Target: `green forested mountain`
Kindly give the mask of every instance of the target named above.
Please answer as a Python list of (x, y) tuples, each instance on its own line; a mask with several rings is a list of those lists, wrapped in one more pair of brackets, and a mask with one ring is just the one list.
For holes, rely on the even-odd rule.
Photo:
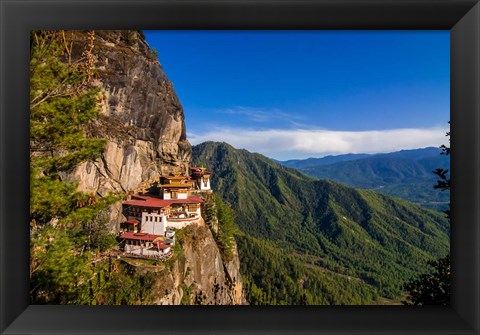
[[(246, 284), (247, 298), (252, 303), (315, 303), (344, 304), (369, 303), (377, 295), (393, 298), (400, 293), (404, 283), (423, 270), (428, 260), (443, 256), (449, 251), (449, 224), (442, 214), (373, 191), (356, 189), (329, 181), (318, 180), (276, 163), (266, 157), (243, 150), (237, 150), (225, 143), (206, 142), (192, 148), (194, 164), (205, 164), (212, 173), (212, 187), (234, 211), (236, 222), (241, 232), (237, 234), (242, 269)], [(285, 298), (285, 292), (290, 292), (290, 298)]]
[(443, 210), (447, 209), (450, 196), (449, 192), (440, 192), (434, 189), (437, 177), (432, 171), (438, 168), (449, 169), (449, 157), (441, 154), (441, 150), (437, 148), (423, 148), (425, 149), (405, 150), (391, 153), (366, 156), (358, 155), (351, 155), (329, 156), (324, 158), (282, 162), (284, 165), (295, 168), (309, 175), (322, 179), (328, 179), (355, 187), (373, 189), (381, 193), (399, 197), (432, 209)]

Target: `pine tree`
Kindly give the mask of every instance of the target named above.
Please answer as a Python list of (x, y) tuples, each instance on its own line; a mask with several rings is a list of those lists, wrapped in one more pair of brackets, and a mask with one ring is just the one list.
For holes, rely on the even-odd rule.
[(94, 195), (78, 192), (76, 183), (70, 182), (66, 177), (81, 162), (98, 158), (105, 144), (105, 140), (91, 136), (90, 129), (98, 113), (98, 99), (99, 91), (89, 86), (92, 70), (93, 33), (89, 33), (89, 41), (82, 57), (78, 62), (71, 63), (71, 48), (63, 31), (33, 31), (30, 36), (31, 53), (30, 68), (30, 200), (31, 237), (30, 244), (31, 254), (30, 275), (32, 303), (69, 303), (82, 304), (91, 303), (89, 285), (95, 273), (92, 264), (94, 253), (88, 251), (91, 247), (108, 248), (112, 242), (111, 236), (105, 232), (106, 221), (98, 221), (101, 211), (118, 198), (113, 195), (98, 199)]
[(49, 32), (41, 31), (31, 33), (30, 90), (30, 148), (31, 170), (31, 218), (38, 222), (48, 222), (55, 217), (65, 217), (75, 209), (77, 201), (85, 200), (86, 196), (75, 192), (77, 186), (62, 180), (62, 176), (70, 171), (81, 162), (99, 157), (105, 144), (105, 140), (87, 136), (89, 126), (98, 114), (98, 90), (88, 88), (86, 81), (87, 71), (81, 67), (83, 63), (65, 63), (67, 55), (71, 53), (66, 45), (62, 43), (63, 32)]
[(449, 255), (436, 261), (429, 262), (428, 265), (433, 268), (433, 271), (422, 275), (417, 279), (406, 285), (409, 295), (403, 303), (407, 305), (450, 305), (450, 295), (451, 297), (450, 286), (451, 270), (450, 261), (450, 257)]
[(226, 204), (222, 200), (219, 196), (215, 195), (214, 199), (217, 212), (218, 219), (219, 225), (218, 233), (214, 235), (216, 235), (216, 239), (218, 243), (224, 257), (229, 261), (233, 256), (233, 250), (235, 243), (234, 235), (235, 231), (235, 225), (234, 214), (231, 208)]

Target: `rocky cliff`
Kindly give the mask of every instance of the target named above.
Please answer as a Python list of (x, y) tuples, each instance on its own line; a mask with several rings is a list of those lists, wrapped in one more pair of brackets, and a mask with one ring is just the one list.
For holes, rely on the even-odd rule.
[(244, 304), (242, 277), (239, 272), (240, 267), (238, 254), (236, 250), (232, 259), (228, 261), (223, 259), (211, 232), (209, 228), (204, 225), (187, 227), (180, 232), (178, 239), (180, 245), (172, 261), (166, 265), (171, 270), (160, 272), (156, 284), (155, 294), (152, 298), (154, 304), (169, 305), (186, 304), (219, 305)]
[(183, 109), (171, 83), (159, 63), (155, 53), (150, 50), (141, 33), (134, 31), (97, 31), (93, 33), (76, 31), (65, 33), (66, 43), (71, 44), (71, 61), (83, 61), (90, 67), (91, 74), (90, 83), (101, 89), (101, 116), (95, 126), (91, 129), (92, 135), (105, 138), (107, 143), (101, 159), (97, 161), (84, 163), (74, 172), (81, 191), (93, 192), (103, 195), (111, 191), (125, 192), (136, 191), (148, 186), (162, 174), (171, 171), (186, 172), (191, 158), (191, 147), (187, 140)]
[[(183, 109), (170, 81), (158, 61), (156, 53), (150, 49), (141, 33), (137, 31), (65, 31), (64, 43), (70, 51), (65, 54), (65, 61), (84, 62), (89, 74), (86, 80), (100, 90), (101, 115), (89, 131), (89, 135), (106, 139), (106, 146), (100, 159), (83, 163), (75, 169), (71, 177), (78, 183), (79, 190), (102, 196), (112, 191), (125, 194), (144, 190), (160, 179), (160, 175), (170, 172), (187, 173), (191, 158), (191, 147), (186, 138), (186, 130)], [(244, 302), (243, 289), (238, 254), (235, 249), (233, 258), (224, 260), (208, 227), (204, 225), (184, 229), (180, 233), (180, 247), (172, 259), (162, 265), (141, 267), (141, 263), (126, 264), (135, 272), (156, 272), (155, 289), (150, 292), (150, 304), (240, 304)], [(121, 201), (111, 207), (112, 231), (124, 217), (121, 213)]]
[(222, 255), (209, 228), (202, 224), (188, 227), (178, 232), (174, 255), (165, 262), (156, 263), (149, 260), (126, 258), (121, 258), (119, 261), (124, 272), (135, 278), (144, 277), (143, 281), (148, 282), (148, 289), (140, 301), (130, 301), (134, 304), (163, 305), (234, 305), (245, 304), (245, 298), (243, 292), (243, 282), (239, 271), (240, 263), (236, 247), (233, 257), (227, 261)]

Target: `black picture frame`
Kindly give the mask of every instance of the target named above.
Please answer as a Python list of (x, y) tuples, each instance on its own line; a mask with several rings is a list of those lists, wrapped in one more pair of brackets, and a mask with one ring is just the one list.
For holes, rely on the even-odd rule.
[[(193, 1), (189, 0), (97, 1), (53, 0), (48, 1), (0, 0), (1, 92), (0, 209), (1, 213), (0, 330), (3, 334), (148, 334), (238, 334), (447, 334), (480, 334), (479, 243), (480, 219), (480, 4), (473, 0), (346, 0), (264, 0), (260, 1), (228, 0)], [(434, 306), (368, 306), (302, 307), (208, 306), (202, 307), (168, 306), (29, 306), (28, 266), (29, 262), (29, 136), (28, 97), (29, 31), (33, 29), (449, 29), (451, 33), (451, 94), (452, 262), (452, 303), (450, 307)]]

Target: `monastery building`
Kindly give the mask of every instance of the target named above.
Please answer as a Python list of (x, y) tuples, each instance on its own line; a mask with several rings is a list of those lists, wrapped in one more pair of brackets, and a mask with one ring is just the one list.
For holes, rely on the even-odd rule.
[(150, 194), (146, 195), (140, 194), (132, 195), (122, 203), (122, 210), (127, 219), (121, 226), (119, 239), (125, 252), (142, 256), (150, 256), (165, 255), (170, 253), (170, 247), (174, 242), (174, 230), (183, 228), (192, 224), (199, 223), (201, 219), (201, 205), (205, 201), (200, 197), (191, 193), (211, 192), (210, 185), (210, 173), (203, 167), (191, 167), (191, 176), (185, 176), (178, 174), (173, 174), (161, 177), (159, 187), (159, 195)]

